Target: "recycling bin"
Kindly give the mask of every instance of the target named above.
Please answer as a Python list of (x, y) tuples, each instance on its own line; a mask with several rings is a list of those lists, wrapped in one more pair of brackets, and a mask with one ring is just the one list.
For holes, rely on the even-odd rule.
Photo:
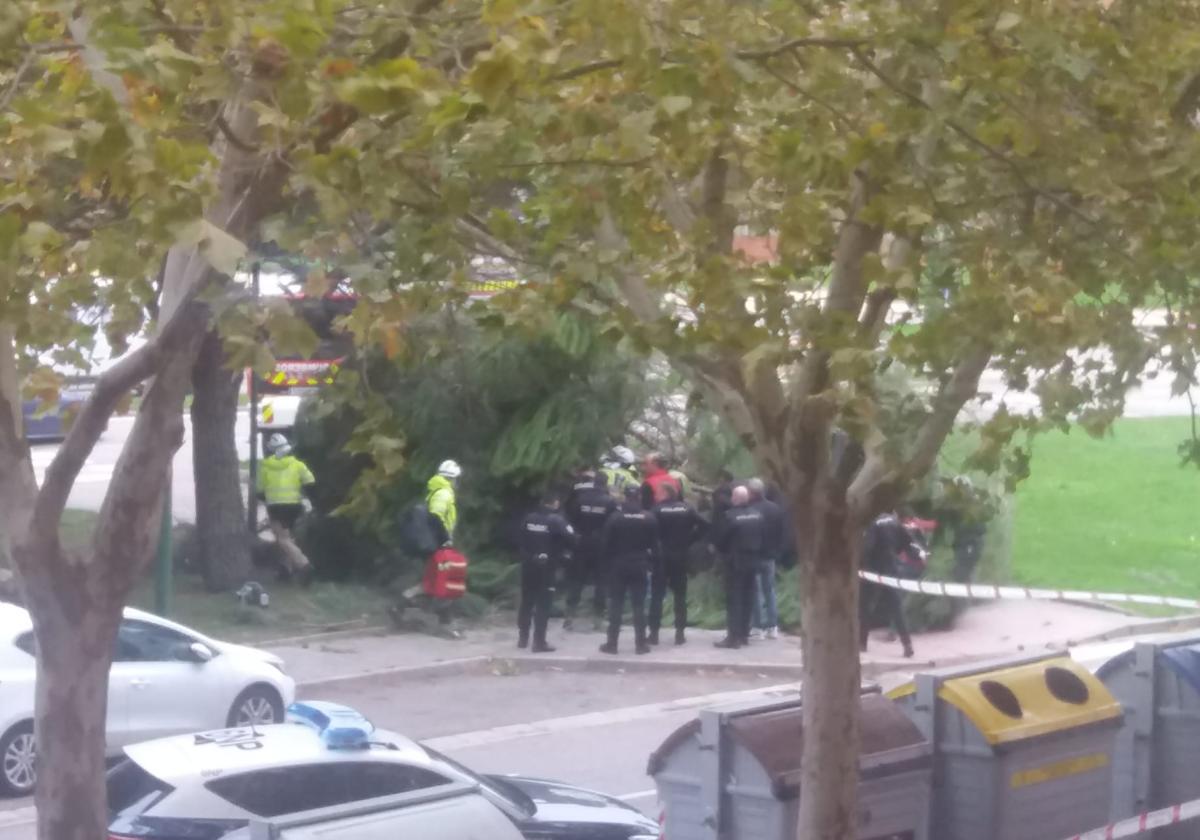
[(918, 674), (914, 682), (891, 693), (932, 745), (934, 757), (930, 838), (934, 840), (1059, 840), (1109, 823), (1113, 757), (1123, 709), (1101, 681), (1068, 657), (1053, 655)]
[[(1096, 674), (1125, 709), (1125, 722), (1120, 734), (1113, 768), (1112, 819), (1116, 820), (1200, 798), (1200, 635), (1192, 634), (1149, 643), (1139, 643), (1100, 666)], [(1200, 822), (1194, 821), (1154, 831), (1154, 840), (1200, 840)]]
[[(800, 763), (803, 741), (801, 704), (798, 700), (769, 704), (754, 704), (706, 710), (670, 735), (650, 758), (649, 774), (654, 778), (665, 817), (664, 836), (673, 840), (796, 840), (800, 799)], [(861, 697), (861, 736), (858, 797), (858, 840), (927, 840), (928, 801), (932, 768), (930, 745), (897, 705), (876, 693)]]

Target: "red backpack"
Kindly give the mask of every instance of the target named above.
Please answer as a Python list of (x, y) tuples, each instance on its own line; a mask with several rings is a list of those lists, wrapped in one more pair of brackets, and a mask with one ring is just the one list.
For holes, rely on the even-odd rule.
[(465, 555), (451, 547), (442, 547), (433, 553), (428, 561), (423, 579), (423, 589), (426, 594), (434, 598), (447, 600), (460, 598), (466, 591), (468, 561)]

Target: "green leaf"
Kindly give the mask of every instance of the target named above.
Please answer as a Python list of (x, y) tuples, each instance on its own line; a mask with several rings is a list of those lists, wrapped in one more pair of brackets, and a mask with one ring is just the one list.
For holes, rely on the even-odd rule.
[(684, 95), (671, 95), (663, 98), (660, 102), (661, 107), (670, 116), (675, 116), (692, 107), (693, 101), (691, 97)]
[(994, 27), (994, 31), (1000, 33), (1008, 31), (1017, 26), (1022, 20), (1022, 15), (1008, 10), (1000, 15)]
[(228, 276), (233, 276), (247, 251), (245, 244), (205, 219), (199, 219), (185, 226), (180, 232), (178, 239), (179, 244), (195, 246), (213, 269)]

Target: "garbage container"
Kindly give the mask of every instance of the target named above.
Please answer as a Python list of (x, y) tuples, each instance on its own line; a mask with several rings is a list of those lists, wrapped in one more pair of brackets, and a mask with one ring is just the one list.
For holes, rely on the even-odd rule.
[[(796, 840), (800, 797), (800, 762), (803, 739), (800, 701), (708, 709), (669, 736), (650, 758), (649, 773), (655, 780), (665, 815), (664, 837), (679, 840)], [(868, 695), (861, 698), (861, 731), (858, 840), (924, 840), (927, 836), (928, 802), (932, 766), (929, 743), (896, 705), (880, 695)]]
[[(1200, 636), (1194, 634), (1148, 643), (1137, 643), (1133, 648), (1105, 662), (1096, 674), (1125, 709), (1125, 721), (1119, 735), (1113, 770), (1112, 817), (1114, 821), (1164, 807), (1200, 798), (1200, 771), (1196, 768), (1200, 753)], [(1200, 840), (1200, 820), (1154, 831), (1155, 840)]]
[(918, 674), (915, 682), (891, 693), (932, 744), (934, 754), (931, 827), (932, 840), (1058, 840), (1108, 823), (1114, 748), (1123, 715), (1120, 706), (1101, 682), (1083, 668), (1064, 656), (1048, 656)]

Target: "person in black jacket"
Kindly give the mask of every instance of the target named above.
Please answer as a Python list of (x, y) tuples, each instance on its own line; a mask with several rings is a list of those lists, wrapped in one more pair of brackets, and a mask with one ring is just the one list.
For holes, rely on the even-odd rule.
[(708, 524), (692, 505), (676, 497), (674, 487), (666, 486), (664, 491), (668, 498), (653, 508), (657, 519), (662, 549), (662, 560), (652, 569), (648, 643), (652, 645), (658, 644), (665, 597), (668, 585), (672, 593), (675, 622), (675, 645), (686, 643), (688, 568), (688, 550), (708, 530)]
[(518, 616), (518, 648), (529, 646), (531, 622), (533, 626), (532, 653), (551, 652), (555, 649), (546, 642), (546, 633), (553, 596), (557, 568), (569, 555), (576, 542), (575, 532), (567, 521), (558, 511), (558, 498), (552, 493), (546, 493), (538, 507), (523, 519), (518, 538), (518, 545), (521, 558), (521, 595)]
[(645, 608), (648, 575), (654, 564), (660, 562), (661, 550), (657, 520), (654, 513), (643, 508), (640, 488), (635, 486), (626, 489), (624, 502), (610, 516), (604, 527), (602, 535), (603, 555), (607, 561), (609, 574), (608, 633), (607, 642), (600, 647), (600, 651), (607, 654), (617, 654), (618, 640), (627, 592), (632, 602), (636, 653), (643, 654), (650, 652), (646, 641)]
[(604, 619), (608, 583), (600, 542), (603, 526), (616, 506), (601, 474), (589, 469), (580, 473), (574, 484), (566, 505), (565, 514), (578, 535), (578, 548), (566, 570), (566, 616), (563, 629), (571, 630), (582, 598), (584, 587), (590, 581), (593, 586), (592, 606), (597, 625)]
[(736, 649), (748, 644), (751, 618), (757, 573), (765, 557), (767, 525), (763, 511), (759, 507), (750, 504), (750, 491), (744, 486), (737, 486), (731, 494), (732, 507), (726, 514), (717, 536), (717, 546), (726, 560), (727, 633), (724, 639), (714, 643), (715, 647)]
[(764, 542), (764, 556), (756, 571), (755, 595), (753, 607), (753, 635), (773, 640), (778, 637), (778, 615), (776, 593), (776, 567), (784, 552), (786, 535), (785, 514), (781, 507), (768, 497), (765, 482), (759, 478), (752, 478), (747, 482), (752, 504), (762, 511), (765, 525)]
[[(864, 570), (887, 576), (898, 577), (898, 559), (901, 552), (912, 547), (913, 539), (894, 511), (878, 516), (865, 531), (862, 549), (861, 566)], [(914, 653), (907, 625), (900, 590), (878, 584), (860, 580), (859, 616), (860, 622), (860, 649), (865, 652), (872, 623), (883, 612), (882, 618), (893, 625), (902, 642), (904, 656), (911, 658)]]

